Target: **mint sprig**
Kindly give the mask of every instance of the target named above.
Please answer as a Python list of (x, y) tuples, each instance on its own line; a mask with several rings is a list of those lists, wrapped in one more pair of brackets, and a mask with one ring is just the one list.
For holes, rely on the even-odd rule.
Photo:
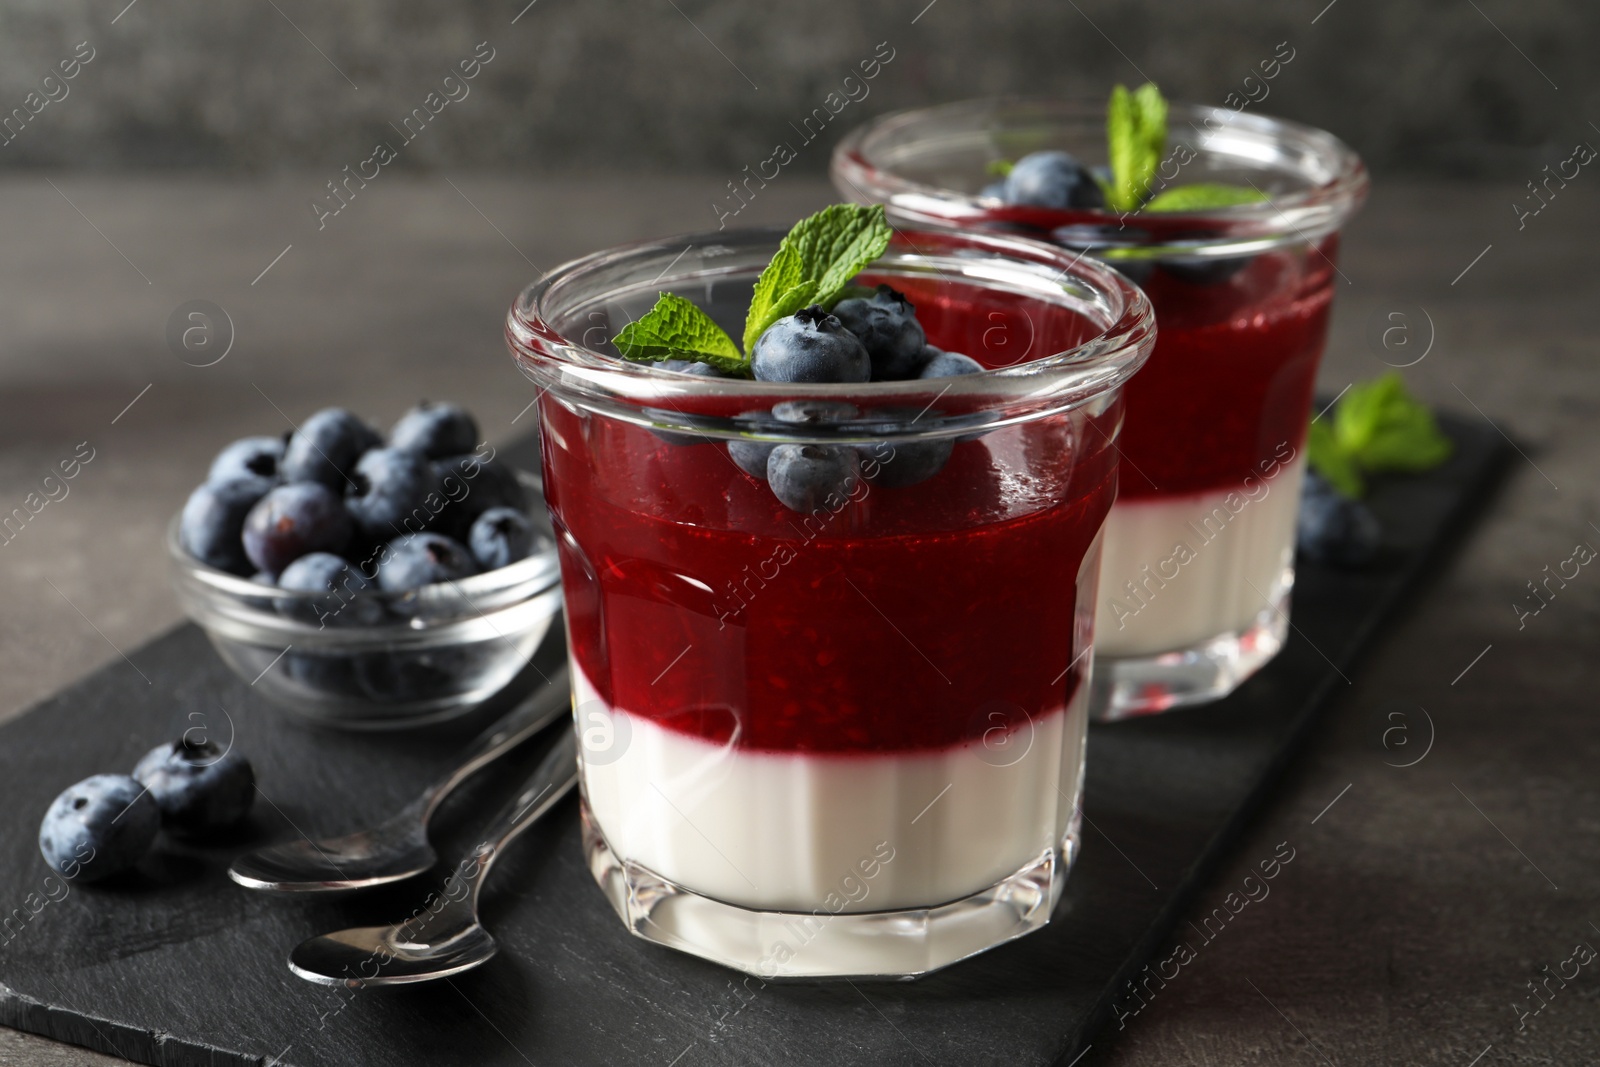
[(1266, 201), (1267, 197), (1252, 187), (1212, 183), (1196, 183), (1168, 188), (1152, 196), (1163, 161), (1168, 129), (1168, 105), (1156, 85), (1148, 82), (1131, 93), (1122, 84), (1114, 87), (1107, 109), (1107, 138), (1110, 180), (1100, 182), (1109, 210), (1131, 212), (1142, 208), (1154, 212), (1192, 212)]
[(1109, 161), (1112, 177), (1106, 189), (1108, 207), (1117, 211), (1135, 211), (1142, 205), (1154, 181), (1164, 150), (1167, 132), (1167, 105), (1154, 83), (1147, 83), (1131, 93), (1119, 83), (1114, 89), (1107, 109), (1107, 134)]
[(743, 337), (745, 350), (748, 354), (761, 334), (776, 321), (814, 303), (829, 307), (855, 275), (883, 254), (893, 233), (887, 222), (882, 205), (867, 206), (842, 204), (831, 206), (797, 223), (783, 240), (778, 251), (756, 283)]
[(701, 308), (686, 299), (663, 291), (651, 311), (619, 332), (613, 341), (621, 355), (628, 360), (657, 362), (672, 359), (709, 363), (725, 373), (747, 377), (750, 373), (750, 355), (756, 340), (774, 322), (814, 303), (830, 308), (846, 290), (853, 277), (885, 253), (892, 233), (882, 206), (833, 205), (797, 223), (784, 238), (779, 249), (757, 280), (744, 331), (744, 352)]
[(1452, 443), (1439, 429), (1430, 409), (1409, 394), (1399, 373), (1391, 371), (1371, 381), (1352, 386), (1337, 403), (1330, 422), (1313, 422), (1307, 443), (1308, 463), (1341, 493), (1354, 499), (1365, 493), (1365, 474), (1390, 472), (1417, 473), (1440, 465), (1453, 453)]
[(1251, 187), (1212, 183), (1197, 183), (1172, 188), (1155, 195), (1145, 205), (1145, 210), (1152, 212), (1186, 212), (1264, 202), (1268, 199), (1266, 195)]
[(613, 342), (625, 359), (638, 361), (689, 360), (709, 363), (726, 373), (742, 373), (746, 361), (729, 335), (693, 302), (674, 294), (662, 292), (651, 311), (619, 332)]

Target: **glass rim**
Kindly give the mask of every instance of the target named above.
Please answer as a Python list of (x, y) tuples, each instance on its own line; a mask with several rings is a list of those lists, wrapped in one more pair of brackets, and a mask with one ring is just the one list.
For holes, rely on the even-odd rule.
[[(1364, 201), (1369, 185), (1368, 171), (1357, 153), (1337, 136), (1313, 126), (1262, 114), (1213, 105), (1173, 102), (1169, 106), (1169, 131), (1181, 128), (1194, 131), (1204, 152), (1204, 139), (1234, 133), (1291, 144), (1322, 162), (1327, 178), (1262, 202), (1190, 211), (1162, 212), (1156, 215), (1100, 209), (1064, 209), (1057, 212), (1065, 221), (1089, 224), (1135, 220), (1179, 227), (1208, 221), (1237, 228), (1281, 223), (1315, 237), (1337, 229)], [(829, 170), (841, 192), (865, 202), (885, 202), (891, 211), (922, 224), (948, 225), (988, 217), (995, 203), (994, 199), (915, 181), (869, 159), (873, 140), (920, 122), (1030, 109), (1062, 125), (1105, 122), (1103, 102), (1012, 94), (970, 99), (886, 113), (848, 131), (833, 151)], [(1297, 218), (1319, 216), (1319, 225), (1296, 225)], [(1196, 241), (1183, 243), (1200, 250), (1213, 242)], [(1169, 132), (1168, 159), (1176, 137)]]
[[(542, 388), (638, 425), (659, 429), (679, 428), (720, 439), (851, 440), (930, 436), (1015, 422), (1083, 404), (1123, 384), (1145, 361), (1154, 342), (1156, 316), (1145, 294), (1123, 275), (1085, 255), (1022, 237), (955, 230), (945, 227), (897, 228), (891, 250), (861, 273), (891, 273), (896, 263), (940, 272), (940, 264), (970, 266), (982, 261), (993, 280), (1033, 285), (1042, 301), (1051, 282), (1061, 291), (1053, 296), (1091, 322), (1096, 332), (1073, 346), (1018, 363), (954, 378), (856, 383), (782, 383), (685, 375), (646, 363), (626, 361), (565, 338), (550, 322), (560, 317), (560, 302), (597, 275), (657, 260), (671, 262), (650, 282), (612, 288), (609, 293), (632, 293), (686, 278), (754, 276), (747, 268), (670, 273), (688, 249), (776, 249), (787, 228), (765, 227), (706, 232), (640, 241), (589, 254), (556, 267), (522, 290), (506, 314), (507, 345), (524, 372)], [(925, 399), (934, 394), (964, 411), (954, 423), (937, 413), (914, 432), (885, 432), (882, 414), (788, 429), (719, 411), (730, 404), (809, 399), (885, 404)], [(1107, 321), (1099, 322), (1071, 301), (1072, 285), (1108, 302)], [(944, 256), (931, 253), (916, 242), (950, 248)], [(589, 303), (605, 296), (590, 293)]]

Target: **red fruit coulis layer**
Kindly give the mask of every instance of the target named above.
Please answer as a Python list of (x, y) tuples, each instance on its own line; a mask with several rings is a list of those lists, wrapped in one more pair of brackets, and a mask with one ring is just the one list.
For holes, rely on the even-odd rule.
[[(1083, 632), (1074, 625), (1091, 603), (1096, 574), (1084, 562), (1116, 493), (1115, 453), (1105, 442), (1121, 413), (1113, 404), (1092, 428), (1055, 418), (1007, 428), (956, 445), (945, 467), (928, 481), (905, 488), (872, 487), (836, 512), (805, 516), (783, 507), (765, 484), (737, 470), (721, 443), (679, 444), (617, 419), (581, 414), (547, 396), (542, 402), (546, 493), (558, 532), (570, 646), (578, 665), (607, 704), (676, 732), (747, 750), (843, 755), (924, 752), (983, 742), (998, 722), (1020, 728), (1063, 707), (1081, 682)], [(984, 333), (1028, 308), (1038, 352), (1064, 350), (1097, 331), (1085, 318), (1025, 297), (933, 292), (934, 284), (911, 294), (932, 343), (984, 359)]]
[[(1304, 443), (1316, 373), (1325, 343), (1338, 251), (1337, 233), (1313, 243), (1277, 249), (1254, 256), (1242, 270), (1225, 280), (1201, 284), (1157, 266), (1141, 283), (1156, 312), (1157, 341), (1150, 359), (1125, 389), (1126, 419), (1118, 445), (1124, 458), (1120, 499), (1175, 496), (1235, 488), (1247, 477), (1275, 468), (1286, 446), (1298, 452)], [(1012, 207), (994, 209), (987, 222), (1046, 240), (1054, 227), (1105, 225), (1119, 221), (1102, 214)], [(1216, 236), (1203, 219), (1141, 215), (1128, 217), (1130, 231), (1158, 241)]]

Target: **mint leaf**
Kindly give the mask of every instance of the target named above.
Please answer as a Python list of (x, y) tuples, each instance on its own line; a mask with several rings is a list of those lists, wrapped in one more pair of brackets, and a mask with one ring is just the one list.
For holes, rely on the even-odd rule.
[(1167, 105), (1154, 83), (1147, 83), (1131, 93), (1121, 84), (1114, 88), (1107, 110), (1107, 133), (1109, 162), (1112, 178), (1107, 189), (1107, 205), (1114, 211), (1134, 211), (1141, 206), (1155, 178), (1165, 146), (1167, 130)]
[(1264, 194), (1251, 187), (1211, 183), (1198, 183), (1171, 188), (1155, 196), (1145, 206), (1145, 210), (1153, 212), (1186, 212), (1264, 202), (1268, 199)]
[(1307, 462), (1345, 497), (1358, 498), (1365, 492), (1364, 473), (1397, 472), (1417, 473), (1438, 465), (1450, 457), (1454, 445), (1439, 429), (1430, 410), (1408, 394), (1400, 374), (1391, 371), (1371, 381), (1351, 386), (1340, 399), (1331, 419), (1314, 421), (1307, 430)]
[(829, 306), (853, 277), (886, 251), (892, 232), (881, 205), (833, 205), (799, 222), (783, 240), (778, 251), (756, 283), (743, 337), (745, 352), (749, 352), (760, 335), (776, 321), (814, 303)]
[(1359, 469), (1352, 458), (1339, 445), (1335, 431), (1329, 423), (1319, 419), (1309, 425), (1306, 445), (1307, 463), (1340, 494), (1352, 499), (1358, 499), (1365, 493), (1365, 485)]
[(1334, 429), (1341, 449), (1368, 471), (1420, 472), (1431, 468), (1447, 460), (1452, 451), (1451, 443), (1438, 428), (1432, 414), (1427, 407), (1409, 395), (1399, 373), (1389, 372), (1370, 382), (1354, 386), (1343, 397), (1335, 414)]
[(725, 372), (747, 373), (747, 363), (730, 337), (699, 307), (685, 298), (663, 291), (651, 311), (619, 332), (613, 342), (624, 358), (636, 361), (658, 361), (677, 359), (708, 363)]
[(986, 165), (985, 170), (988, 175), (1001, 178), (1007, 177), (1015, 166), (1013, 161), (1002, 159), (990, 160)]

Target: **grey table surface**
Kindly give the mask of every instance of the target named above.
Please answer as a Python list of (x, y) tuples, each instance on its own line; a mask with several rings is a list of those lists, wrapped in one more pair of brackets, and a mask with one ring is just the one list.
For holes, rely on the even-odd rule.
[[(1297, 853), (1266, 899), (1248, 909), (1135, 1014), (1103, 1031), (1082, 1067), (1196, 1064), (1574, 1064), (1600, 1061), (1600, 980), (1593, 965), (1536, 1000), (1527, 983), (1600, 939), (1600, 737), (1593, 695), (1600, 677), (1600, 578), (1585, 568), (1535, 601), (1529, 592), (1585, 544), (1600, 546), (1600, 369), (1595, 365), (1600, 267), (1582, 235), (1596, 233), (1600, 201), (1581, 179), (1518, 230), (1512, 185), (1381, 182), (1345, 241), (1338, 301), (1320, 384), (1328, 395), (1403, 361), (1410, 385), (1429, 401), (1482, 417), (1513, 437), (1524, 454), (1484, 520), (1363, 665), (1287, 781), (1193, 911), (1198, 922), (1285, 840)], [(317, 407), (339, 402), (385, 424), (422, 395), (470, 404), (494, 439), (529, 429), (532, 391), (505, 356), (500, 325), (512, 295), (545, 267), (629, 239), (711, 228), (724, 176), (524, 178), (489, 175), (384, 176), (319, 230), (307, 205), (329, 175), (289, 174), (267, 179), (7, 177), (0, 189), (0, 513), (21, 505), (52, 467), (88, 442), (94, 457), (0, 552), (0, 713), (11, 714), (180, 620), (163, 565), (163, 529), (220, 444), (245, 433), (277, 431)], [(166, 339), (173, 310), (196, 298), (220, 304), (234, 325), (226, 357), (178, 356)], [(794, 176), (765, 188), (739, 221), (785, 223), (833, 198), (823, 181)], [(88, 1067), (121, 1061), (0, 1029), (0, 1063)]]

